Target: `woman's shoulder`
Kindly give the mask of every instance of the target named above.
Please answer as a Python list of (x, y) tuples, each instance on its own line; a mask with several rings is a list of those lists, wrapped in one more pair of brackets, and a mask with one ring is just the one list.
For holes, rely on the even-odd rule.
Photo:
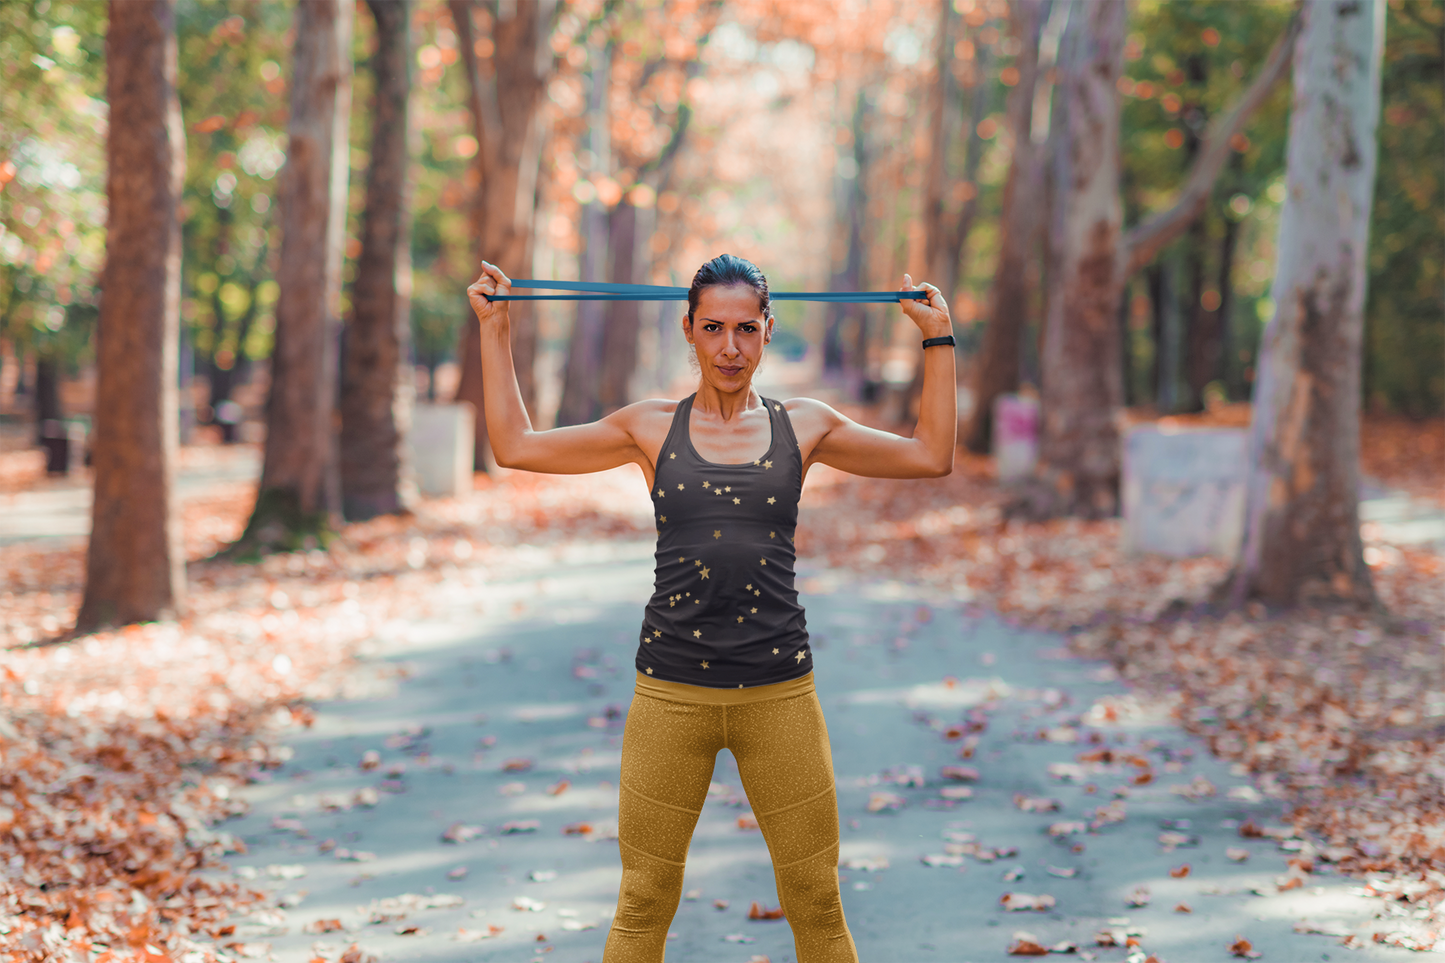
[(812, 398), (802, 397), (795, 397), (780, 402), (792, 421), (804, 420), (824, 422), (834, 422), (842, 419), (843, 415), (827, 403)]
[(670, 420), (675, 414), (681, 402), (677, 400), (661, 399), (644, 399), (625, 406), (608, 415), (608, 419), (628, 424), (643, 422), (655, 422), (661, 420)]

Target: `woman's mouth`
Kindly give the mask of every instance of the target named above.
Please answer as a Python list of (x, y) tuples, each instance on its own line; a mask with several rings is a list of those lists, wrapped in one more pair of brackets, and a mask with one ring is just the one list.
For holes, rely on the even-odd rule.
[(720, 365), (716, 368), (726, 377), (733, 377), (740, 373), (744, 370), (743, 366), (730, 366)]

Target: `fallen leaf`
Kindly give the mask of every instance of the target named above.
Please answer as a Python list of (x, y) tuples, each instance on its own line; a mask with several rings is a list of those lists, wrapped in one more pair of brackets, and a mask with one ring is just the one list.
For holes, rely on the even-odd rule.
[(1226, 857), (1230, 860), (1236, 862), (1244, 862), (1250, 857), (1250, 850), (1239, 847), (1227, 847), (1225, 853)]
[(456, 821), (441, 834), (441, 842), (453, 844), (459, 844), (467, 842), (482, 835), (485, 827), (468, 825)]
[(1241, 936), (1237, 936), (1235, 941), (1228, 945), (1227, 949), (1232, 955), (1236, 957), (1253, 959), (1261, 956), (1260, 952), (1254, 950), (1250, 941)]
[(533, 765), (533, 759), (517, 757), (508, 759), (502, 764), (501, 771), (506, 772), (524, 772), (530, 770)]
[(345, 928), (339, 919), (318, 919), (309, 924), (304, 927), (304, 931), (309, 933), (320, 934), (341, 931)]
[(1174, 912), (1184, 914), (1192, 913), (1192, 908), (1186, 903), (1181, 902), (1174, 907)]
[(977, 781), (981, 778), (979, 770), (971, 766), (945, 765), (940, 768), (940, 777), (947, 780), (971, 782)]
[(1025, 812), (1055, 812), (1061, 808), (1060, 802), (1055, 799), (1043, 797), (1031, 797), (1024, 794), (1015, 794), (1014, 803), (1019, 810)]
[(727, 899), (714, 899), (713, 906), (717, 911), (724, 911), (728, 909), (730, 905), (730, 903)]
[(751, 904), (747, 914), (748, 920), (778, 920), (784, 918), (784, 913), (781, 907), (775, 908), (770, 908), (762, 906), (755, 900)]
[(1191, 867), (1188, 863), (1169, 869), (1169, 875), (1173, 878), (1179, 879), (1187, 877), (1191, 871)]
[(920, 861), (925, 865), (932, 867), (950, 867), (954, 868), (963, 866), (965, 860), (961, 854), (926, 854), (920, 857)]
[(1034, 935), (1022, 932), (1016, 932), (1006, 951), (1009, 956), (1045, 956), (1050, 952)]
[(1000, 902), (1005, 910), (1010, 912), (1029, 911), (1047, 911), (1054, 908), (1056, 901), (1053, 896), (1045, 894), (1038, 895), (1023, 893), (1006, 893), (1001, 897)]
[(1141, 885), (1135, 887), (1127, 901), (1128, 905), (1134, 907), (1142, 907), (1148, 905), (1151, 899), (1151, 893), (1149, 887)]
[(529, 820), (506, 821), (500, 828), (500, 833), (507, 835), (529, 833), (538, 831), (540, 828), (540, 821), (533, 819)]
[(543, 902), (539, 901), (526, 896), (518, 896), (513, 899), (511, 905), (513, 910), (528, 912), (540, 912), (544, 910), (547, 905)]
[(736, 817), (736, 827), (741, 831), (756, 831), (760, 828), (755, 815), (751, 812), (745, 812)]
[(887, 811), (896, 811), (907, 805), (904, 797), (895, 793), (884, 791), (878, 791), (870, 794), (869, 800), (867, 804), (867, 810), (872, 813)]
[(550, 795), (555, 796), (559, 796), (570, 788), (571, 784), (570, 780), (564, 778), (550, 786), (545, 791)]

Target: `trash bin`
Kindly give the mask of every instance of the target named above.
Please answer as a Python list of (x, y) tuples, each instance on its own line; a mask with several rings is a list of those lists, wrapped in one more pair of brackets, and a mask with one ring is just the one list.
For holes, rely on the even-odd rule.
[(41, 426), (41, 444), (46, 453), (46, 473), (52, 476), (63, 476), (69, 473), (70, 439), (67, 425), (63, 421), (56, 419), (46, 419)]

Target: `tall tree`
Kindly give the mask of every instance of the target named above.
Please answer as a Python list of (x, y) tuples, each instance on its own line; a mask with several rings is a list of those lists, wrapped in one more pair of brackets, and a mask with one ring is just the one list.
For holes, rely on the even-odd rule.
[[(549, 43), (557, 0), (485, 4), (491, 35), (485, 37), (475, 24), (484, 7), (475, 0), (448, 0), (468, 80), (470, 113), (478, 150), (474, 160), (476, 188), (472, 203), (472, 230), (478, 259), (495, 263), (515, 276), (530, 276), (535, 205), (541, 153), (546, 132), (542, 98), (554, 69), (554, 55)], [(484, 468), (486, 444), (478, 334), (475, 323), (466, 323), (460, 341), (461, 374), (456, 397), (476, 406), (476, 468)], [(536, 319), (526, 302), (515, 302), (512, 307), (513, 352), (524, 402), (532, 409), (535, 399)]]
[(408, 159), (408, 117), (411, 3), (407, 0), (367, 0), (376, 24), (377, 47), (372, 60), (375, 85), (372, 137), (356, 279), (352, 294), (353, 315), (345, 333), (341, 380), (340, 468), (343, 512), (348, 519), (362, 519), (404, 511), (408, 507), (406, 434), (410, 424), (412, 393), (409, 358), (411, 270)]
[(175, 87), (177, 54), (172, 0), (118, 0), (112, 3), (106, 42), (107, 86), (110, 120), (107, 142), (109, 219), (98, 347), (94, 499), (84, 594), (76, 625), (82, 631), (110, 624), (154, 620), (176, 612), (184, 603), (184, 558), (174, 500), (174, 470), (178, 439), (177, 357), (179, 324), (180, 236), (178, 201), (184, 169), (184, 139)]
[(1230, 152), (1229, 143), (1284, 73), (1301, 20), (1293, 18), (1249, 87), (1231, 109), (1211, 123), (1174, 204), (1121, 234), (1121, 203), (1119, 185), (1119, 92), (1124, 34), (1122, 0), (1073, 5), (1058, 68), (1063, 126), (1054, 165), (1053, 202), (1061, 208), (1061, 229), (1052, 241), (1058, 248), (1045, 325), (1042, 370), (1043, 425), (1039, 481), (1020, 507), (1033, 514), (1080, 514), (1091, 518), (1113, 514), (1118, 506), (1119, 440), (1114, 417), (1123, 400), (1119, 307), (1127, 280), (1186, 230), (1202, 212)]
[(1100, 0), (1074, 6), (1063, 41), (1057, 70), (1066, 143), (1055, 167), (1054, 203), (1062, 206), (1063, 233), (1046, 316), (1042, 362), (1041, 486), (1035, 491), (1035, 510), (1061, 511), (1095, 517), (1113, 515), (1117, 504), (1118, 440), (1114, 414), (1123, 401), (1117, 316), (1120, 292), (1115, 280), (1119, 270), (1122, 209), (1119, 188), (1119, 137), (1120, 105), (1117, 83), (1122, 71), (1126, 5), (1124, 0)]
[[(868, 120), (871, 109), (866, 89), (860, 85), (855, 94), (848, 139), (849, 151), (846, 155), (841, 150), (835, 187), (836, 228), (843, 236), (843, 256), (835, 264), (831, 280), (831, 290), (860, 290), (864, 285), (867, 250), (867, 179), (869, 168)], [(867, 314), (859, 304), (834, 303), (826, 305), (822, 359), (824, 376), (843, 385), (854, 395), (860, 390), (865, 373), (867, 342)]]
[(348, 134), (351, 79), (352, 4), (343, 0), (310, 0), (295, 6), (295, 32), (286, 161), (280, 176), (281, 249), (277, 272), (278, 294), (262, 473), (256, 506), (240, 542), (249, 550), (292, 549), (326, 537), (341, 506), (334, 425), (338, 372), (339, 307), (348, 171)]
[[(606, 302), (578, 301), (568, 348), (556, 421), (561, 426), (584, 424), (600, 416), (599, 387), (607, 314)], [(592, 173), (596, 181), (616, 188), (610, 173), (612, 164), (610, 95), (612, 64), (616, 45), (609, 39), (603, 48), (589, 47), (591, 64), (587, 114), (588, 146), (593, 162)], [(602, 198), (594, 187), (592, 200), (584, 204), (582, 211), (582, 248), (579, 254), (579, 273), (582, 282), (606, 281), (608, 272), (609, 222), (607, 200), (616, 203), (617, 198)], [(623, 254), (630, 261), (632, 252)]]
[(1252, 597), (1280, 605), (1322, 600), (1368, 605), (1376, 601), (1369, 571), (1363, 561), (1358, 516), (1361, 365), (1369, 226), (1376, 165), (1384, 5), (1341, 0), (1305, 4), (1293, 69), (1294, 88), (1287, 150), (1286, 197), (1280, 222), (1272, 296), (1277, 307), (1264, 332), (1254, 396), (1245, 539), (1229, 590), (1235, 604)]
[(1010, 7), (1011, 30), (1021, 49), (1013, 65), (1017, 78), (1007, 100), (1006, 120), (1012, 146), (1010, 169), (1003, 189), (998, 234), (998, 260), (990, 291), (987, 321), (975, 365), (974, 410), (964, 433), (964, 442), (971, 451), (986, 453), (990, 447), (993, 404), (998, 395), (1018, 389), (1022, 346), (1031, 308), (1029, 276), (1043, 211), (1042, 154), (1033, 139), (1035, 94), (1040, 64), (1040, 44), (1045, 3), (1041, 0), (1012, 0)]
[[(954, 300), (960, 270), (962, 253), (976, 213), (978, 200), (977, 175), (983, 152), (983, 140), (977, 128), (987, 111), (990, 87), (986, 79), (990, 65), (990, 46), (979, 44), (968, 61), (961, 63), (964, 80), (962, 84), (954, 74), (958, 19), (952, 2), (941, 2), (937, 27), (936, 74), (932, 92), (930, 154), (926, 181), (923, 224), (927, 277), (943, 291), (946, 298)], [(961, 128), (963, 147), (961, 164), (950, 164)], [(962, 97), (966, 88), (971, 95), (966, 109)]]

